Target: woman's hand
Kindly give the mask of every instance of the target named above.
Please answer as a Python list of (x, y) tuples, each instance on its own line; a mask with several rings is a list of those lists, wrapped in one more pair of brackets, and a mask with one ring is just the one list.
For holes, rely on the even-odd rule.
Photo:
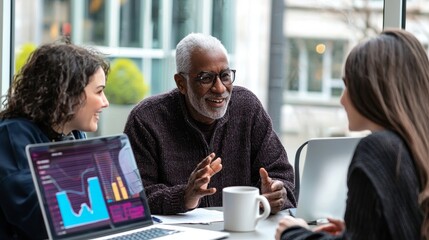
[(286, 216), (280, 220), (276, 231), (275, 238), (276, 240), (280, 240), (281, 238), (282, 233), (288, 228), (292, 227), (293, 226), (300, 226), (306, 228), (308, 228), (308, 225), (305, 220), (299, 218), (295, 218), (291, 216)]
[(329, 233), (336, 236), (341, 234), (345, 229), (345, 224), (343, 220), (328, 218), (329, 223), (318, 226), (313, 229), (313, 231), (317, 232), (321, 232), (321, 231)]

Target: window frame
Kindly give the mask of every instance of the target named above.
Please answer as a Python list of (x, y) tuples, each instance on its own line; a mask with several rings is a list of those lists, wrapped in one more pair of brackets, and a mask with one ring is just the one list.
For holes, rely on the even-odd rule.
[(14, 61), (13, 46), (14, 32), (13, 34), (14, 24), (14, 1), (1, 1), (0, 6), (0, 29), (3, 29), (0, 33), (0, 69), (1, 77), (0, 88), (0, 92), (2, 96), (6, 94), (10, 86), (12, 80), (11, 76), (13, 71), (12, 66)]

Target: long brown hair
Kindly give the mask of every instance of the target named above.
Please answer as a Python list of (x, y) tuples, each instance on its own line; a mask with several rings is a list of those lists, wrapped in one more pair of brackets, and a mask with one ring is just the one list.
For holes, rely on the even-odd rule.
[[(347, 59), (345, 66), (345, 82), (352, 103), (360, 113), (370, 120), (382, 126), (399, 134), (406, 141), (414, 160), (420, 183), (419, 203), (424, 216), (421, 232), (422, 238), (429, 238), (429, 138), (429, 110), (427, 106), (429, 99), (429, 61), (427, 53), (417, 38), (405, 30), (393, 29), (384, 31), (377, 37), (360, 44), (352, 50)], [(353, 79), (360, 79), (354, 82)]]

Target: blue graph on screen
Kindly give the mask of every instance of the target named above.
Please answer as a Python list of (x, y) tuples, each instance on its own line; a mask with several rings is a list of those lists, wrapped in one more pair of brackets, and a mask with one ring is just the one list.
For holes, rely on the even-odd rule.
[(82, 203), (79, 211), (77, 214), (73, 209), (71, 203), (66, 191), (61, 191), (56, 193), (56, 197), (59, 204), (60, 211), (63, 221), (64, 226), (66, 229), (91, 223), (97, 222), (108, 219), (109, 217), (106, 205), (103, 196), (98, 177), (91, 177), (87, 179), (88, 183), (88, 196), (90, 204), (90, 208), (87, 203)]

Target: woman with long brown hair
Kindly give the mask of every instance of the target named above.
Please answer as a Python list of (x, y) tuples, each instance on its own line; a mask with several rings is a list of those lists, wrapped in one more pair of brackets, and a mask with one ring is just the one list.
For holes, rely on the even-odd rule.
[(356, 149), (348, 171), (348, 191), (347, 204), (344, 220), (328, 219), (329, 223), (316, 228), (311, 231), (303, 220), (289, 217), (280, 220), (275, 239), (429, 239), (429, 179), (429, 115), (428, 107), (429, 97), (429, 61), (426, 51), (416, 37), (404, 30), (384, 30), (380, 35), (356, 46), (350, 53), (345, 64), (344, 82), (346, 87), (341, 98), (341, 102), (347, 113), (351, 131), (370, 130), (371, 134), (361, 140)]

